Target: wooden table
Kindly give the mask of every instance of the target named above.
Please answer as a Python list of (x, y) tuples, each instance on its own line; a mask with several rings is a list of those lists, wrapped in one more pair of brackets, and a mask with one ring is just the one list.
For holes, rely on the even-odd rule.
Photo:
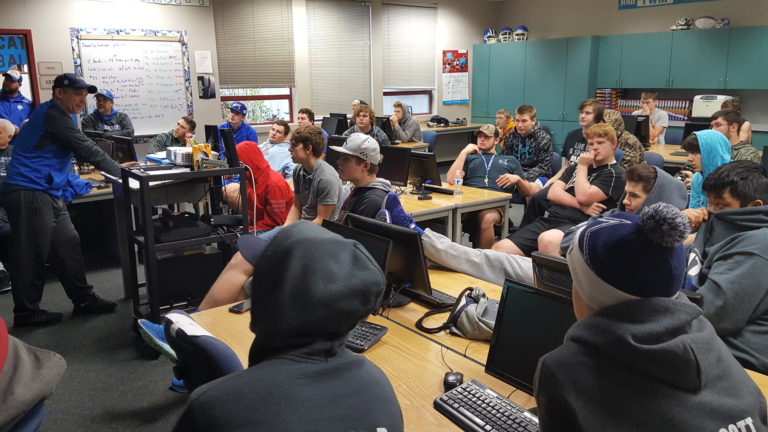
[(683, 151), (680, 145), (666, 144), (662, 145), (654, 144), (647, 150), (659, 154), (663, 157), (665, 162), (665, 166), (676, 167), (680, 167), (684, 166), (687, 162), (687, 156), (673, 155), (672, 152), (679, 152)]
[(428, 151), (428, 144), (423, 142), (407, 142), (403, 143), (395, 144), (396, 147), (407, 148), (411, 149), (413, 151), (425, 152)]
[[(113, 199), (111, 183), (105, 182), (107, 184), (107, 188), (97, 189), (95, 187), (88, 193), (83, 195), (79, 195), (74, 198), (73, 204), (103, 200)], [(87, 174), (80, 175), (80, 179), (90, 179), (104, 181), (104, 176), (98, 171), (94, 170)]]

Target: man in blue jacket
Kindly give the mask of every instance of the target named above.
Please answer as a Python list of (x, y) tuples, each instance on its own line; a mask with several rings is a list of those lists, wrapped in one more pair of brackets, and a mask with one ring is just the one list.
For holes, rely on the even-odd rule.
[[(230, 110), (227, 121), (219, 125), (219, 129), (226, 129), (228, 128), (232, 130), (236, 144), (246, 141), (251, 141), (258, 144), (258, 136), (255, 130), (244, 121), (246, 120), (247, 108), (243, 102), (237, 101), (231, 104), (229, 108)], [(222, 140), (220, 138), (220, 155), (226, 155)]]
[(0, 95), (0, 118), (6, 119), (12, 122), (15, 127), (15, 135), (18, 134), (23, 122), (28, 118), (33, 107), (32, 101), (24, 96), (19, 90), (23, 79), (22, 75), (16, 70), (9, 70), (3, 74), (4, 80), (2, 84), (2, 95)]
[[(13, 253), (11, 259), (11, 276), (14, 305), (14, 327), (50, 325), (61, 321), (62, 313), (45, 311), (39, 307), (45, 281), (45, 264), (50, 261), (67, 294), (74, 304), (73, 314), (98, 314), (112, 312), (117, 304), (103, 299), (94, 293), (86, 278), (78, 233), (74, 228), (62, 196), (62, 190), (66, 187), (73, 157), (89, 162), (97, 168), (114, 176), (120, 176), (120, 166), (81, 132), (77, 127), (76, 115), (84, 108), (87, 95), (98, 90), (73, 74), (61, 74), (54, 81), (52, 99), (36, 108), (29, 121), (15, 140), (13, 155), (0, 194), (0, 201), (7, 210), (12, 229), (11, 242)], [(129, 162), (125, 166), (137, 163)]]

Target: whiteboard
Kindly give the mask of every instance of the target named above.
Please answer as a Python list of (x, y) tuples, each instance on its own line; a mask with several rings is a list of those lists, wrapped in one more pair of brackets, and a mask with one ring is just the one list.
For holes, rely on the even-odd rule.
[[(80, 63), (83, 79), (101, 89), (111, 90), (115, 97), (115, 110), (124, 112), (129, 115), (133, 123), (136, 135), (146, 135), (166, 132), (173, 128), (180, 117), (190, 115), (191, 104), (188, 103), (189, 84), (188, 59), (185, 55), (184, 46), (178, 41), (80, 39), (79, 44)], [(88, 114), (95, 109), (95, 98), (92, 94), (88, 99), (86, 107)]]

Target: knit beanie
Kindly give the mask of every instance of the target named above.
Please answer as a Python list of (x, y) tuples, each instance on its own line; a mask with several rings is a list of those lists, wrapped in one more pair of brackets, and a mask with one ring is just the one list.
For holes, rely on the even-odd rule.
[(575, 288), (587, 304), (597, 309), (621, 302), (650, 297), (673, 297), (683, 286), (686, 266), (682, 242), (690, 231), (687, 217), (671, 204), (657, 203), (643, 209), (638, 215), (620, 212), (606, 217), (594, 219), (579, 231), (567, 254), (567, 259)]

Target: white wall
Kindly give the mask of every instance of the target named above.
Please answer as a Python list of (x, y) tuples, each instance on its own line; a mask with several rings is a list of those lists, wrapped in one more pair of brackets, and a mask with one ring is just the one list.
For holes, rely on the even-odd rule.
[[(137, 0), (25, 0), (16, 2), (3, 1), (0, 17), (0, 28), (31, 29), (36, 62), (45, 61), (62, 62), (64, 72), (74, 72), (69, 32), (69, 27), (126, 28), (187, 30), (189, 35), (190, 55), (193, 85), (193, 102), (194, 116), (199, 125), (210, 123), (215, 124), (222, 122), (218, 100), (200, 100), (196, 93), (196, 78), (193, 55), (194, 50), (210, 50), (214, 58), (214, 69), (216, 73), (216, 51), (212, 7), (173, 6), (144, 3)], [(50, 97), (50, 89), (42, 89), (40, 94), (43, 101)], [(119, 110), (119, 99), (115, 106)], [(175, 125), (169, 124), (169, 129)]]
[(545, 39), (577, 36), (622, 34), (667, 31), (681, 17), (695, 18), (707, 15), (715, 18), (730, 17), (733, 26), (768, 25), (768, 0), (721, 0), (666, 6), (652, 7), (629, 10), (618, 10), (618, 0), (537, 0), (533, 2), (526, 0), (505, 0), (499, 14), (492, 21), (497, 29), (507, 26), (514, 28), (519, 25), (526, 25), (530, 31), (529, 39)]

